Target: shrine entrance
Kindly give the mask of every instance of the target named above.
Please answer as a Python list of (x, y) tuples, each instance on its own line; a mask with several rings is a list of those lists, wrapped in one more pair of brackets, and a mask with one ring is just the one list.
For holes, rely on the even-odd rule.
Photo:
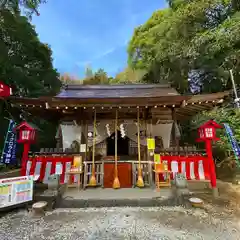
[[(117, 155), (120, 156), (125, 156), (129, 155), (129, 139), (126, 135), (123, 139), (119, 130), (117, 133)], [(113, 134), (111, 136), (107, 138), (107, 155), (110, 156), (114, 156), (115, 154), (115, 133), (111, 133)]]

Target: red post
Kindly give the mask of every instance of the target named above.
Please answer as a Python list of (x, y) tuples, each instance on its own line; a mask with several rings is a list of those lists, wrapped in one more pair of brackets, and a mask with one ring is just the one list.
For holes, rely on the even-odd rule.
[(206, 140), (205, 143), (206, 151), (208, 159), (209, 165), (209, 169), (211, 184), (211, 186), (213, 189), (216, 188), (216, 174), (214, 161), (212, 153), (212, 145), (211, 140)]
[(26, 175), (26, 171), (28, 156), (30, 148), (30, 143), (24, 143), (24, 149), (22, 157), (22, 161), (21, 166), (22, 164), (21, 169), (21, 175), (24, 176)]

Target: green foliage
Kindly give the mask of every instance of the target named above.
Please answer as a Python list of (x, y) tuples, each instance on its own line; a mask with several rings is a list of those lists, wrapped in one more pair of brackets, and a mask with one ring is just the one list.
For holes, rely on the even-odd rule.
[(56, 69), (53, 69), (52, 60), (52, 52), (49, 46), (40, 42), (34, 27), (29, 23), (27, 18), (18, 14), (13, 14), (8, 10), (4, 9), (0, 11), (0, 36), (2, 36), (0, 42), (0, 74), (1, 80), (10, 85), (14, 85), (14, 93), (24, 96), (36, 96), (54, 94), (58, 91), (61, 85)]
[(109, 84), (109, 78), (107, 74), (104, 70), (100, 68), (100, 69), (97, 70), (93, 75), (94, 76), (89, 75), (84, 79), (83, 80), (83, 84), (87, 85), (98, 84)]
[[(208, 112), (201, 112), (203, 113), (197, 115), (192, 121), (192, 128), (195, 129), (197, 128), (205, 122), (211, 119), (215, 120), (218, 124), (223, 125), (223, 123), (228, 123), (232, 129), (234, 133), (235, 138), (239, 141), (240, 141), (240, 113), (239, 109), (227, 108), (217, 108), (213, 110)], [(221, 140), (216, 143), (217, 146), (221, 149), (225, 151), (228, 150), (232, 150), (229, 142), (227, 137), (225, 129), (224, 128), (217, 131)]]
[(94, 73), (91, 67), (92, 66), (87, 66), (85, 70), (85, 76), (86, 78), (90, 78), (94, 76)]
[(111, 84), (128, 84), (139, 83), (143, 81), (144, 76), (147, 72), (143, 70), (136, 70), (129, 67), (125, 68), (122, 72), (120, 72), (114, 77), (109, 77), (106, 72), (101, 68), (94, 72), (89, 65), (86, 69), (85, 76), (83, 79), (78, 78), (70, 75), (66, 73), (60, 76), (60, 79), (63, 84), (76, 84), (93, 85), (98, 84), (102, 85)]
[[(31, 25), (27, 17), (21, 16), (17, 8), (17, 5), (12, 5), (9, 3), (16, 3), (13, 1), (9, 1), (4, 5), (1, 1), (0, 12), (0, 76), (0, 80), (11, 86), (12, 86), (14, 95), (30, 97), (34, 97), (50, 95), (54, 95), (59, 91), (61, 84), (57, 71), (53, 68), (52, 61), (52, 51), (48, 45), (40, 42), (33, 25)], [(38, 124), (43, 131), (40, 134), (40, 145), (45, 143), (49, 147), (54, 147), (55, 135), (52, 130), (54, 130), (57, 123), (45, 123), (43, 126), (39, 123), (40, 119), (34, 119), (33, 117), (29, 117), (25, 120)], [(19, 116), (16, 112), (12, 113), (10, 105), (6, 103), (4, 106), (2, 101), (1, 103), (2, 107), (0, 115), (0, 124), (1, 128), (0, 137), (0, 148), (2, 148), (5, 134), (8, 126), (8, 121), (3, 117), (12, 118), (17, 121), (20, 121)], [(32, 1), (34, 4), (41, 1)], [(30, 5), (26, 5), (26, 7), (31, 7)]]
[(63, 73), (65, 74), (60, 75), (60, 79), (61, 83), (66, 85), (69, 84), (82, 84), (82, 80), (77, 78), (78, 77), (75, 77), (67, 73)]
[(122, 72), (118, 73), (113, 80), (109, 82), (111, 83), (118, 84), (128, 84), (139, 83), (143, 81), (143, 78), (146, 73), (146, 71), (140, 69), (138, 70), (133, 69), (129, 67), (126, 67)]
[(38, 9), (39, 5), (47, 2), (44, 0), (1, 0), (0, 3), (0, 9), (7, 9), (11, 11), (13, 13), (18, 14), (19, 12), (20, 7), (28, 17), (31, 17), (33, 13), (39, 15)]
[(221, 91), (229, 88), (228, 82), (229, 76), (228, 70), (233, 67), (237, 84), (240, 80), (239, 74), (240, 70), (240, 40), (239, 36), (240, 32), (239, 10), (238, 1), (222, 0), (206, 0), (178, 1), (169, 1), (171, 8), (161, 10), (154, 12), (151, 18), (144, 24), (135, 29), (133, 36), (128, 46), (129, 60), (129, 65), (133, 68), (147, 70), (146, 80), (155, 83), (159, 82), (164, 83), (169, 82), (182, 93), (194, 90), (205, 92), (210, 92)]
[(66, 73), (60, 76), (60, 79), (63, 84), (82, 84), (86, 85), (103, 84), (109, 84), (110, 82), (110, 77), (108, 77), (107, 73), (102, 69), (98, 69), (95, 73), (89, 66), (86, 68), (85, 77), (82, 79), (72, 76)]
[(190, 3), (192, 0), (167, 0), (168, 3), (170, 8), (175, 9), (176, 9), (184, 4)]

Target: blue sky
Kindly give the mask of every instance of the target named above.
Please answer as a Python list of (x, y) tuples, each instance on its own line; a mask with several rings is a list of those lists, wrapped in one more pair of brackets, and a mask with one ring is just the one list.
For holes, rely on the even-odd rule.
[(32, 22), (36, 26), (36, 30), (39, 35), (41, 41), (50, 45), (53, 51), (54, 65), (60, 73), (67, 73), (80, 77), (84, 76), (85, 66), (90, 66), (95, 70), (99, 68), (105, 69), (109, 75), (113, 76), (127, 65), (127, 45), (133, 33), (134, 28), (145, 22), (152, 14), (155, 10), (166, 7), (165, 0), (49, 0), (46, 4), (40, 6), (40, 16), (34, 16)]

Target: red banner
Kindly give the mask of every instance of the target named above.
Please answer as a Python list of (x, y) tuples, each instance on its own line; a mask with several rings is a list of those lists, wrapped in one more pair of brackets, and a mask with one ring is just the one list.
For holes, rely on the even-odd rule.
[(6, 97), (10, 97), (8, 96), (12, 95), (12, 89), (8, 86), (0, 81), (0, 97), (5, 98)]

